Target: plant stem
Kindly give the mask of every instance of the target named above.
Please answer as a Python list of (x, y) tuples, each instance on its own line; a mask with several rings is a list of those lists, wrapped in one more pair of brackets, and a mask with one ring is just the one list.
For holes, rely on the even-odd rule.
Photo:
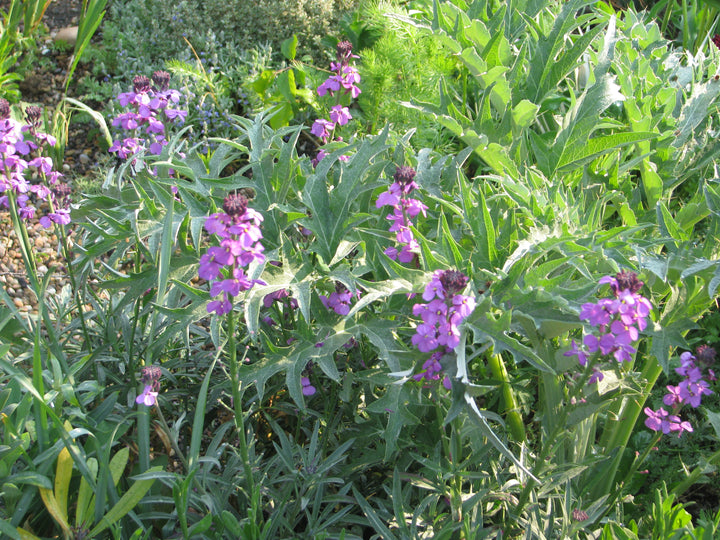
[[(540, 474), (545, 470), (550, 452), (555, 448), (555, 444), (562, 430), (566, 429), (566, 421), (572, 407), (567, 405), (560, 408), (557, 412), (558, 417), (555, 421), (555, 426), (546, 438), (542, 439), (542, 448), (536, 460), (535, 468), (532, 470), (533, 476), (528, 478), (525, 486), (519, 497), (514, 513), (516, 516), (520, 516), (529, 499), (530, 494), (536, 483), (532, 477), (539, 478)], [(588, 381), (594, 372), (594, 367), (599, 360), (599, 354), (595, 354), (589, 360), (580, 378), (575, 381), (575, 385), (572, 392), (568, 397), (568, 403), (572, 405), (584, 389)]]
[(230, 380), (235, 423), (238, 433), (239, 449), (250, 496), (249, 517), (250, 522), (258, 526), (261, 518), (258, 511), (259, 499), (259, 491), (255, 483), (249, 455), (246, 430), (244, 424), (244, 414), (242, 406), (242, 392), (240, 387), (241, 383), (239, 379), (235, 327), (236, 323), (234, 309), (231, 309), (227, 315), (227, 324), (229, 355)]
[(488, 358), (488, 365), (493, 377), (501, 381), (500, 386), (502, 394), (504, 413), (511, 437), (516, 442), (521, 443), (526, 440), (526, 435), (524, 423), (511, 385), (510, 384), (509, 376), (502, 358), (501, 354), (491, 354)]

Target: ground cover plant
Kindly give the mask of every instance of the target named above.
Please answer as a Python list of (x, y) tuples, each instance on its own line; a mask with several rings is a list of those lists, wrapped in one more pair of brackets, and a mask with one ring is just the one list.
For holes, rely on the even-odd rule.
[[(10, 217), (26, 272), (25, 284), (37, 299), (37, 316), (22, 315), (6, 287), (0, 293), (0, 412), (0, 531), (9, 538), (711, 538), (720, 530), (714, 479), (720, 433), (713, 325), (707, 322), (720, 284), (717, 115), (720, 90), (720, 52), (712, 40), (683, 34), (682, 43), (704, 44), (688, 51), (662, 32), (682, 26), (673, 4), (646, 14), (597, 1), (427, 1), (363, 4), (339, 24), (326, 60), (301, 57), (312, 36), (285, 35), (275, 64), (241, 72), (260, 109), (254, 112), (215, 101), (225, 125), (202, 122), (197, 92), (218, 96), (231, 68), (186, 57), (160, 65), (140, 65), (103, 111), (95, 111), (76, 100), (67, 102), (93, 116), (105, 138), (114, 164), (96, 178), (102, 189), (81, 194), (62, 178), (62, 154), (55, 135), (64, 117), (44, 123), (41, 109), (15, 100), (12, 76), (0, 105), (0, 203)], [(55, 232), (64, 266), (45, 268), (27, 232), (35, 226)], [(387, 78), (383, 65), (420, 70), (421, 77)], [(67, 273), (68, 285), (54, 294), (46, 293), (52, 273)], [(185, 84), (191, 71), (200, 86)]]

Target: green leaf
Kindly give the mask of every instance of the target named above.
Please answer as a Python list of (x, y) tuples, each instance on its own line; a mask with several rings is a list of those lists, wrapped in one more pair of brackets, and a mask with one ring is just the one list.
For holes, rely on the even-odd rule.
[[(116, 522), (137, 506), (147, 492), (155, 481), (154, 477), (148, 479), (136, 480), (128, 490), (112, 508), (105, 515), (97, 526), (91, 530), (88, 537), (90, 538), (94, 537)], [(157, 472), (162, 470), (162, 466), (156, 466), (148, 470), (146, 474)]]
[(368, 412), (387, 415), (387, 422), (383, 437), (385, 444), (385, 459), (390, 460), (393, 454), (399, 449), (398, 442), (401, 430), (405, 426), (417, 425), (421, 422), (412, 412), (408, 405), (415, 401), (409, 384), (386, 384), (384, 395), (367, 406)]
[(527, 99), (523, 99), (516, 105), (512, 108), (512, 118), (515, 126), (520, 129), (528, 128), (536, 119), (540, 106), (533, 103)]
[(362, 494), (361, 494), (353, 484), (352, 490), (356, 501), (369, 521), (372, 525), (375, 531), (379, 533), (383, 539), (390, 540), (394, 540), (397, 538), (388, 528), (383, 521), (377, 514)]
[(52, 489), (52, 483), (49, 478), (34, 471), (21, 471), (5, 478), (3, 481), (7, 483), (18, 484), (26, 484), (49, 490)]
[[(652, 133), (645, 133), (625, 132), (615, 134), (591, 138), (583, 145), (579, 145), (574, 142), (570, 144), (564, 149), (556, 166), (557, 172), (569, 171), (587, 163), (604, 154), (612, 152), (619, 148), (637, 143), (643, 141), (651, 140), (657, 138), (660, 134)], [(656, 201), (659, 196), (655, 190), (651, 187), (654, 201)], [(662, 181), (660, 181), (660, 186), (662, 189)], [(651, 200), (650, 205), (654, 204)]]
[(284, 57), (288, 60), (294, 60), (296, 56), (296, 52), (298, 41), (297, 35), (293, 34), (292, 37), (285, 40), (281, 43), (281, 51)]

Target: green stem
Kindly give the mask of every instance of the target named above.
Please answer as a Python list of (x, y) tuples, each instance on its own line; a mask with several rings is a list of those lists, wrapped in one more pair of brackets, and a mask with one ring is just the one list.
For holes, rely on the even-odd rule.
[(235, 327), (236, 323), (234, 310), (232, 308), (227, 315), (227, 324), (231, 391), (233, 402), (234, 416), (239, 442), (238, 447), (240, 454), (251, 500), (249, 507), (249, 521), (259, 527), (259, 522), (262, 518), (258, 511), (259, 501), (259, 491), (255, 484), (250, 459), (244, 420), (244, 414), (242, 404), (242, 396), (241, 383), (239, 379)]
[[(526, 484), (518, 499), (514, 514), (520, 516), (529, 499), (532, 490), (536, 484), (534, 478), (538, 478), (548, 465), (548, 459), (552, 451), (555, 447), (562, 430), (566, 429), (566, 424), (567, 418), (573, 407), (567, 405), (562, 407), (556, 412), (557, 416), (553, 429), (542, 441), (542, 447), (540, 453), (537, 458), (535, 466), (532, 472), (533, 476), (527, 479)], [(600, 358), (599, 353), (595, 353), (589, 360), (580, 378), (575, 381), (575, 385), (571, 393), (568, 397), (568, 404), (575, 403), (587, 384), (588, 381), (594, 372), (594, 367), (598, 362)]]
[(141, 473), (147, 471), (150, 467), (150, 432), (149, 407), (141, 406), (138, 411), (138, 441), (139, 465)]
[(453, 477), (451, 485), (451, 512), (453, 521), (460, 523), (462, 520), (462, 476), (459, 472), (459, 466), (462, 460), (462, 446), (460, 422), (461, 422), (460, 416), (451, 421), (451, 443), (452, 453), (449, 457), (452, 465)]
[(493, 378), (500, 380), (500, 386), (502, 395), (504, 414), (512, 440), (516, 442), (521, 443), (526, 440), (526, 435), (524, 423), (514, 394), (504, 362), (500, 354), (491, 354), (488, 358), (488, 364)]
[(608, 420), (601, 438), (600, 448), (605, 451), (617, 449), (615, 457), (603, 474), (603, 481), (596, 486), (593, 495), (598, 497), (611, 491), (621, 459), (639, 416), (654, 386), (657, 379), (662, 372), (662, 368), (655, 357), (649, 357), (641, 373), (642, 379), (646, 381), (645, 386), (640, 396), (626, 397), (615, 420)]

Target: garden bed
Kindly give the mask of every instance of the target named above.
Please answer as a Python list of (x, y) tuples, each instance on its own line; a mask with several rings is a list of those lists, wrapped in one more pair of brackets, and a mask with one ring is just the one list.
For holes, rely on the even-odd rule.
[[(112, 3), (91, 41), (84, 22), (99, 19), (104, 1), (90, 0), (84, 16), (79, 2), (51, 3), (35, 35), (2, 34), (24, 53), (13, 58), (23, 80), (0, 79), (0, 110), (4, 237), (0, 239), (0, 534), (13, 538), (445, 538), (712, 538), (720, 531), (715, 467), (720, 460), (720, 402), (715, 363), (714, 299), (720, 289), (720, 209), (718, 120), (720, 53), (712, 37), (720, 19), (714, 7), (654, 3), (645, 13), (603, 2), (414, 2), (268, 1), (239, 20), (249, 4), (214, 1)], [(75, 49), (51, 41), (54, 29), (76, 24), (86, 32)], [(71, 102), (61, 100), (73, 50), (84, 58), (69, 83)], [(47, 142), (66, 130), (66, 147)], [(238, 25), (258, 38), (238, 40)]]

